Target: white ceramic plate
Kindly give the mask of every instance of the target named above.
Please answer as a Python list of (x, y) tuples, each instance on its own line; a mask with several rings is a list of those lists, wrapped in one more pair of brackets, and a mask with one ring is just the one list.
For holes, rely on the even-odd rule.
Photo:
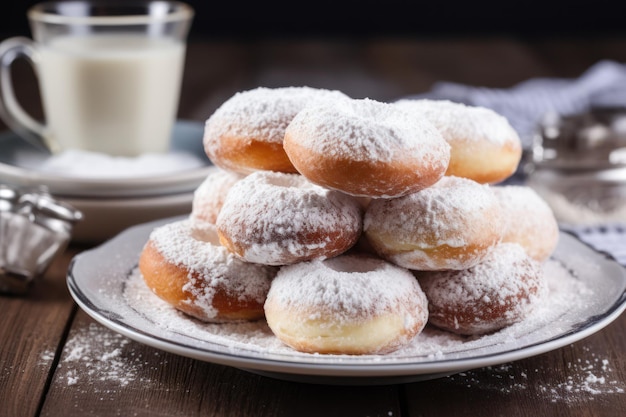
[(77, 198), (71, 197), (63, 198), (63, 202), (68, 204), (81, 211), (83, 218), (73, 227), (72, 236), (72, 242), (93, 244), (102, 242), (113, 237), (131, 226), (168, 217), (189, 214), (192, 208), (193, 196), (193, 190), (189, 192), (156, 196), (149, 196), (133, 198), (109, 198), (105, 199), (91, 198)]
[[(100, 323), (136, 341), (166, 351), (200, 360), (231, 366), (267, 376), (296, 381), (335, 384), (388, 384), (430, 379), (480, 367), (504, 363), (532, 356), (562, 347), (595, 333), (617, 318), (626, 309), (626, 270), (610, 257), (594, 250), (571, 235), (562, 232), (558, 248), (545, 273), (560, 277), (551, 283), (551, 294), (544, 307), (531, 317), (496, 334), (470, 339), (461, 338), (429, 327), (408, 347), (384, 356), (315, 355), (296, 352), (278, 342), (268, 329), (264, 321), (242, 324), (212, 325), (201, 323), (175, 311), (148, 291), (136, 269), (138, 257), (150, 233), (155, 226), (180, 218), (165, 219), (132, 227), (99, 247), (79, 254), (73, 260), (68, 271), (68, 288), (79, 306)], [(554, 309), (551, 305), (563, 305), (561, 309)]]
[(0, 181), (23, 187), (42, 185), (48, 187), (50, 193), (56, 196), (83, 198), (89, 197), (110, 198), (153, 196), (185, 192), (196, 188), (206, 177), (212, 165), (204, 152), (202, 144), (203, 124), (195, 121), (179, 121), (174, 126), (170, 151), (172, 156), (185, 153), (197, 158), (198, 164), (191, 169), (183, 169), (165, 174), (136, 177), (102, 178), (84, 178), (43, 171), (38, 169), (51, 155), (30, 144), (10, 131), (0, 134)]

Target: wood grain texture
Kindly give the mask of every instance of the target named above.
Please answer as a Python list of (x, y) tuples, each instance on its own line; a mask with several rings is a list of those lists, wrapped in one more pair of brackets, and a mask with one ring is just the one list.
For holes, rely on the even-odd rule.
[(70, 258), (77, 250), (71, 249), (50, 266), (44, 278), (36, 282), (29, 295), (21, 297), (0, 295), (0, 416), (14, 417), (21, 416), (36, 416), (41, 402), (46, 392), (49, 375), (56, 364), (56, 357), (62, 346), (66, 329), (75, 309), (65, 283), (65, 272)]
[(537, 356), (501, 365), (471, 370), (437, 380), (406, 385), (403, 392), (410, 416), (428, 417), (433, 416), (475, 416), (478, 409), (481, 415), (516, 417), (526, 417), (531, 415), (581, 417), (621, 416), (626, 408), (626, 361), (620, 347), (625, 343), (626, 315), (623, 315), (604, 330), (571, 345)]

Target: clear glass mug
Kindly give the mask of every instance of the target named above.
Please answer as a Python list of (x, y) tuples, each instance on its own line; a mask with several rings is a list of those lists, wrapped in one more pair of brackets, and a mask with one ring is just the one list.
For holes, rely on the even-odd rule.
[[(30, 142), (44, 147), (53, 152), (69, 149), (85, 150), (119, 156), (135, 156), (145, 153), (161, 153), (167, 151), (178, 108), (187, 37), (194, 11), (188, 4), (171, 1), (96, 1), (65, 1), (40, 3), (30, 8), (27, 13), (34, 40), (23, 37), (10, 38), (0, 43), (0, 115), (11, 129)], [(33, 65), (39, 84), (45, 118), (44, 124), (36, 120), (20, 106), (15, 95), (11, 73), (11, 65), (17, 58), (25, 58)]]

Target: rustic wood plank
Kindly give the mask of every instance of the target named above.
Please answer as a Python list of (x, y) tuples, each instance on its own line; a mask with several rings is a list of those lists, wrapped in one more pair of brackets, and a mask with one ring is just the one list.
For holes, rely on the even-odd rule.
[(66, 286), (66, 269), (70, 259), (79, 249), (71, 247), (67, 252), (53, 262), (43, 279), (39, 280), (28, 295), (21, 297), (0, 295), (0, 371), (0, 416), (36, 416), (41, 399), (46, 392), (48, 379), (56, 364), (56, 354), (62, 344), (68, 321), (72, 316), (75, 308)]
[(375, 415), (388, 416), (400, 414), (397, 387), (355, 387), (318, 385), (277, 380), (229, 367), (202, 362), (157, 350), (130, 340), (94, 322), (81, 311), (74, 321), (42, 411), (42, 416), (83, 416), (87, 415), (170, 416), (176, 415), (193, 416), (354, 416)]
[(568, 417), (582, 417), (621, 416), (626, 408), (626, 359), (622, 353), (626, 342), (626, 315), (623, 315), (600, 332), (578, 342), (552, 352), (514, 362), (465, 372), (437, 380), (406, 385), (403, 395), (409, 415), (423, 417), (448, 415), (458, 417), (481, 415), (519, 417), (550, 415)]

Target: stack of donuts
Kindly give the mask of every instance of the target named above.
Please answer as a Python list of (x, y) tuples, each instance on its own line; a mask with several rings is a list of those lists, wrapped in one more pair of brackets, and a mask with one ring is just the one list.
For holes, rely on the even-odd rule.
[(196, 190), (190, 216), (154, 229), (140, 256), (139, 267), (145, 281), (155, 294), (180, 311), (203, 321), (216, 323), (264, 319), (277, 338), (297, 351), (330, 354), (385, 354), (410, 343), (428, 325), (465, 336), (491, 333), (524, 319), (543, 298), (547, 290), (542, 267), (557, 245), (558, 226), (549, 206), (530, 188), (520, 185), (500, 185), (517, 170), (522, 152), (520, 139), (506, 119), (491, 110), (442, 100), (403, 100), (391, 103), (351, 98), (341, 92), (307, 87), (256, 88), (233, 95), (205, 121), (204, 149), (216, 168)]

